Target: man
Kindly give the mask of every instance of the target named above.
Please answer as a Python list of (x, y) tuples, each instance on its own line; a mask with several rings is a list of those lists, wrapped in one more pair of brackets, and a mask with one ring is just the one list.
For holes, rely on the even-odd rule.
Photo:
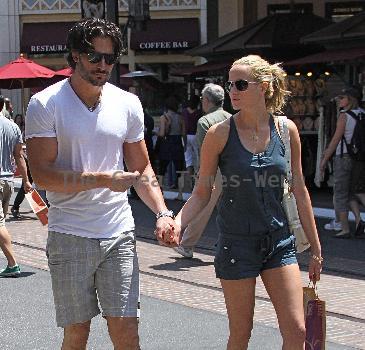
[[(63, 350), (86, 349), (91, 319), (100, 313), (98, 302), (107, 321), (109, 333), (115, 349), (139, 349), (137, 310), (139, 291), (138, 263), (135, 246), (134, 222), (126, 191), (132, 184), (141, 198), (156, 215), (156, 235), (161, 242), (174, 226), (173, 213), (167, 210), (159, 187), (149, 161), (143, 135), (143, 111), (138, 97), (107, 83), (113, 67), (121, 52), (122, 46), (121, 33), (117, 26), (105, 20), (93, 18), (76, 23), (69, 32), (67, 40), (68, 62), (74, 71), (71, 77), (53, 85), (33, 96), (28, 106), (26, 122), (27, 154), (34, 182), (39, 186), (46, 189), (49, 202), (49, 231), (47, 245), (47, 252), (56, 312), (57, 325), (64, 328)], [(129, 172), (123, 172), (123, 159), (127, 165)]]
[(0, 114), (2, 111), (2, 115), (6, 118), (12, 120), (12, 113), (13, 115), (12, 106), (9, 98), (4, 98), (4, 103), (2, 109), (0, 110)]
[[(202, 108), (205, 115), (199, 119), (197, 127), (196, 139), (198, 146), (198, 155), (200, 159), (200, 151), (206, 134), (210, 127), (229, 118), (231, 114), (223, 110), (224, 94), (224, 89), (218, 85), (210, 83), (203, 88), (201, 98)], [(220, 172), (218, 171), (215, 181), (210, 201), (207, 206), (185, 230), (179, 246), (174, 248), (175, 251), (187, 258), (192, 258), (194, 248), (203, 233), (221, 193), (222, 187), (222, 178)]]
[(23, 157), (22, 144), (23, 143), (20, 129), (16, 124), (6, 118), (1, 112), (4, 105), (4, 97), (0, 95), (0, 247), (4, 254), (8, 262), (5, 269), (0, 270), (0, 276), (7, 277), (20, 275), (20, 268), (16, 262), (12, 248), (10, 235), (5, 226), (5, 220), (8, 210), (9, 203), (13, 190), (13, 180), (14, 176), (13, 159), (14, 158), (20, 173), (23, 178), (24, 188), (25, 192), (29, 192), (31, 188), (31, 184), (29, 182), (25, 162)]

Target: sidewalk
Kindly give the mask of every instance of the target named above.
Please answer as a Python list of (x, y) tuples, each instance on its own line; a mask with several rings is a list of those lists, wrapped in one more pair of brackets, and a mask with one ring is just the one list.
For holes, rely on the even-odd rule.
[[(150, 239), (146, 240), (139, 236), (152, 231), (152, 226), (138, 221), (145, 217), (142, 204), (138, 200), (138, 204), (132, 203), (134, 210), (138, 209), (139, 214), (136, 220), (138, 241), (137, 246), (139, 255), (142, 285), (141, 290), (142, 295), (200, 310), (204, 312), (212, 312), (224, 316), (226, 312), (222, 293), (219, 283), (214, 274), (213, 261), (213, 254), (208, 250), (208, 254), (196, 253), (194, 259), (182, 259), (172, 250), (160, 246)], [(323, 273), (319, 288), (320, 297), (327, 301), (327, 339), (331, 342), (344, 345), (359, 349), (365, 349), (365, 336), (363, 329), (365, 322), (365, 278), (359, 277), (346, 277), (332, 273)], [(24, 214), (24, 215), (22, 220), (10, 220), (7, 225), (15, 243), (14, 249), (20, 263), (46, 270), (45, 244), (48, 230), (40, 224), (30, 212)], [(258, 279), (255, 315), (255, 321), (257, 325), (277, 329), (278, 327), (274, 311), (260, 279)], [(303, 285), (308, 281), (307, 273), (302, 271)]]

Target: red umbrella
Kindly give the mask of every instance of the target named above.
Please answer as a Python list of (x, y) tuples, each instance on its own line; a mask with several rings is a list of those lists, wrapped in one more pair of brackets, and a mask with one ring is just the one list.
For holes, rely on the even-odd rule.
[(55, 74), (60, 76), (69, 77), (72, 75), (73, 71), (71, 67), (66, 67), (66, 68), (56, 71)]
[(0, 68), (0, 88), (7, 89), (22, 89), (22, 108), (23, 116), (25, 111), (24, 104), (24, 88), (36, 87), (44, 84), (45, 79), (52, 78), (55, 74), (55, 72), (28, 59), (23, 58), (22, 55), (17, 59), (12, 61), (5, 65)]

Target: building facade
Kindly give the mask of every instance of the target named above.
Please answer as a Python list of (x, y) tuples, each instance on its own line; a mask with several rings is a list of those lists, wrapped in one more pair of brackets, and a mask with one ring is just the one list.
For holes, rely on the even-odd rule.
[[(159, 81), (164, 83), (183, 84), (182, 80), (170, 74), (174, 69), (204, 62), (202, 59), (186, 55), (185, 51), (206, 42), (207, 38), (207, 0), (150, 0), (150, 20), (146, 23), (147, 30), (142, 32), (132, 29), (128, 29), (128, 54), (121, 57), (122, 72), (137, 70), (150, 70), (156, 73)], [(62, 69), (67, 65), (65, 57), (67, 32), (73, 23), (81, 19), (81, 0), (1, 0), (0, 7), (2, 38), (0, 48), (0, 65), (5, 64), (11, 60), (17, 58), (21, 53), (38, 63), (55, 70)], [(128, 0), (116, 0), (118, 9), (118, 21), (122, 31), (128, 19)], [(16, 109), (19, 104), (18, 90), (10, 91), (3, 91), (3, 93), (11, 98)], [(106, 7), (113, 0), (105, 0)]]

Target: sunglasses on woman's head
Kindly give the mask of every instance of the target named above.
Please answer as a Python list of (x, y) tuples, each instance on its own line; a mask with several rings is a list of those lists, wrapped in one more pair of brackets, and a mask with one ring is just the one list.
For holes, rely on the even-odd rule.
[(241, 80), (231, 81), (227, 81), (225, 84), (225, 89), (229, 94), (233, 86), (234, 85), (238, 91), (244, 91), (248, 89), (249, 84), (259, 84), (259, 82), (254, 82), (248, 81), (244, 79), (239, 79)]
[(94, 51), (90, 51), (86, 53), (88, 61), (93, 64), (101, 62), (104, 57), (105, 62), (107, 65), (111, 65), (115, 64), (118, 58), (115, 54), (99, 53), (101, 52)]

